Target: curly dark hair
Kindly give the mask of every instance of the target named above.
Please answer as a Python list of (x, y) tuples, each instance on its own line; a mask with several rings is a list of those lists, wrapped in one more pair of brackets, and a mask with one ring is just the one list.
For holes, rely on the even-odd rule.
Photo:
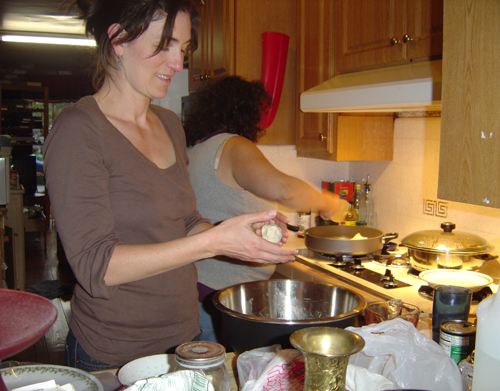
[(271, 106), (272, 98), (266, 91), (263, 84), (259, 81), (249, 81), (239, 76), (228, 76), (217, 81), (194, 95), (192, 105), (186, 109), (183, 123), (186, 135), (187, 145), (191, 146), (216, 133), (228, 133), (240, 135), (255, 143), (266, 132), (259, 125), (262, 115)]

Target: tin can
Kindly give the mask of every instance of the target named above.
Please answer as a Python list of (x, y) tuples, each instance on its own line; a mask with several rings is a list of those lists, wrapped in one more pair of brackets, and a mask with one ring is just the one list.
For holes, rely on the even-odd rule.
[(466, 359), (473, 351), (475, 347), (475, 342), (476, 328), (474, 324), (467, 321), (454, 320), (443, 322), (440, 327), (440, 344), (443, 348), (449, 357), (451, 357), (457, 364), (464, 359)]

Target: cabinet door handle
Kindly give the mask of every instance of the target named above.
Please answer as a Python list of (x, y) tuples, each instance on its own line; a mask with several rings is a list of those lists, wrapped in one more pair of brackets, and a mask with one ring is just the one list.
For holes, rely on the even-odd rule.
[(400, 42), (396, 37), (392, 37), (390, 41), (391, 45), (394, 45), (392, 46), (399, 44)]
[(326, 140), (326, 136), (325, 136), (322, 134), (320, 134), (319, 137), (319, 141), (321, 142), (325, 140)]
[(403, 38), (403, 43), (406, 43), (413, 40), (408, 34), (405, 34)]

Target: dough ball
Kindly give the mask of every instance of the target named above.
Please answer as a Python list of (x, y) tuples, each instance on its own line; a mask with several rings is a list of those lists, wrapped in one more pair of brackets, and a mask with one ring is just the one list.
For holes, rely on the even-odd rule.
[(276, 225), (272, 224), (266, 224), (261, 227), (262, 233), (262, 237), (266, 240), (273, 243), (277, 243), (276, 244), (280, 242), (282, 238), (282, 233), (280, 227)]
[(354, 237), (350, 240), (361, 240), (366, 239), (368, 238), (363, 236), (359, 233), (356, 233)]

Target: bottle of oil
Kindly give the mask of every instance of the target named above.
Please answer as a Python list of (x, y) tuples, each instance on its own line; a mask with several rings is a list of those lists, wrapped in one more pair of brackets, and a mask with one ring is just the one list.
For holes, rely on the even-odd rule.
[(344, 225), (351, 226), (355, 226), (358, 220), (358, 216), (353, 204), (354, 203), (350, 203), (349, 208), (346, 214), (344, 222)]

